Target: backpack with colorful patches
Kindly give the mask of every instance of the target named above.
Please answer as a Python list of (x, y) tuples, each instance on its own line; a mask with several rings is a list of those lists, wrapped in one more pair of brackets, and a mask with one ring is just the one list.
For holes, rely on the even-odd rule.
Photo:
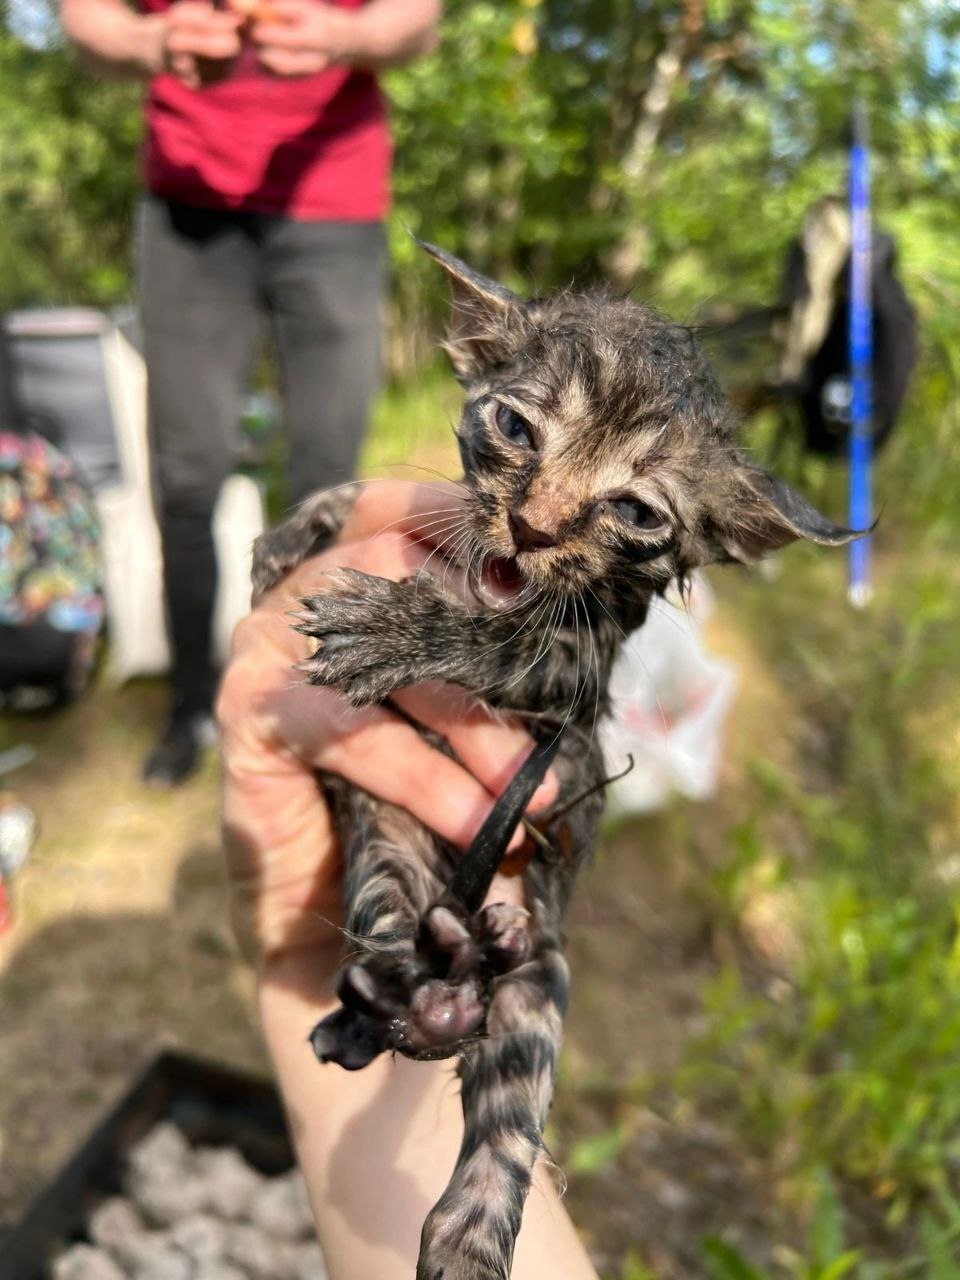
[(67, 456), (37, 432), (0, 424), (0, 698), (15, 706), (45, 705), (77, 695), (90, 677), (104, 616), (103, 578), (99, 542), (99, 528), (92, 499)]

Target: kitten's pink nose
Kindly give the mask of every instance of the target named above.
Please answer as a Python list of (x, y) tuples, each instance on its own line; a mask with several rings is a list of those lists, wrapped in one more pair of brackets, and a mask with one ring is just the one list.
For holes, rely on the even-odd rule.
[(516, 512), (510, 511), (508, 515), (508, 522), (517, 551), (531, 551), (553, 547), (558, 545), (558, 539), (555, 534), (535, 528)]

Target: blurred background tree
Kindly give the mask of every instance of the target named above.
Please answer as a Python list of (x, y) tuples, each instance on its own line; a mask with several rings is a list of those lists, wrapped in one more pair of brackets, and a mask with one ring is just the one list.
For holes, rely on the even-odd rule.
[[(866, 97), (872, 112), (878, 211), (892, 225), (909, 224), (909, 246), (951, 286), (959, 282), (941, 258), (958, 195), (960, 100), (957, 75), (960, 11), (947, 0), (685, 0), (681, 4), (644, 0), (448, 0), (444, 42), (438, 55), (388, 77), (398, 151), (394, 237), (396, 304), (408, 330), (439, 304), (435, 280), (408, 240), (407, 230), (438, 241), (493, 274), (546, 287), (603, 275), (657, 297), (668, 309), (687, 311), (714, 296), (735, 302), (773, 296), (781, 253), (809, 200), (844, 184), (847, 123), (854, 91)], [(0, 306), (47, 301), (111, 302), (130, 295), (127, 247), (137, 191), (138, 89), (88, 80), (61, 43), (50, 0), (4, 0), (0, 8), (0, 209)]]

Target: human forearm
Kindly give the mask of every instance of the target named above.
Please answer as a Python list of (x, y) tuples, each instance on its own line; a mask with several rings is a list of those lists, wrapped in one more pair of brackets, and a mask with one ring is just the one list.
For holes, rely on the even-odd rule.
[(161, 15), (141, 15), (131, 12), (121, 0), (62, 0), (62, 19), (64, 28), (80, 52), (81, 58), (91, 71), (116, 78), (149, 79), (165, 70), (193, 89), (225, 70), (240, 51), (240, 16), (232, 12), (215, 10), (209, 0), (179, 0)]
[(266, 15), (252, 24), (250, 34), (259, 51), (261, 62), (267, 69), (280, 76), (303, 76), (317, 73), (332, 65), (347, 65), (376, 71), (402, 64), (432, 49), (436, 41), (436, 26), (441, 10), (440, 0), (373, 0), (357, 9), (346, 9), (333, 4), (318, 4), (308, 0), (270, 0)]
[(442, 10), (441, 0), (371, 0), (358, 10), (339, 10), (338, 60), (373, 70), (379, 70), (403, 64), (431, 51), (437, 43), (436, 29)]
[[(360, 1072), (349, 1073), (334, 1065), (319, 1066), (306, 1039), (316, 1020), (331, 1008), (327, 992), (304, 981), (303, 962), (294, 956), (277, 959), (261, 976), (260, 1013), (287, 1107), (301, 1168), (307, 1181), (331, 1280), (409, 1280), (415, 1271), (422, 1222), (445, 1185), (455, 1161), (463, 1125), (451, 1062), (421, 1063), (383, 1056)], [(596, 1280), (596, 1274), (544, 1169), (540, 1167), (527, 1202), (511, 1280), (538, 1280), (546, 1274), (558, 1280)]]
[(163, 68), (167, 25), (164, 15), (140, 15), (133, 12), (120, 0), (62, 0), (61, 21), (66, 33), (76, 48), (84, 66), (95, 73), (116, 78), (149, 79)]

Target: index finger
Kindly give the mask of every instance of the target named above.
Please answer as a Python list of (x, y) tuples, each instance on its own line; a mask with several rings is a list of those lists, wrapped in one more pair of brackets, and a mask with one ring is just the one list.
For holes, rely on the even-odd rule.
[[(491, 709), (478, 697), (461, 688), (436, 681), (396, 691), (391, 700), (417, 722), (435, 731), (448, 742), (469, 772), (497, 796), (504, 790), (534, 746), (534, 740), (522, 726)], [(543, 809), (556, 800), (559, 789), (556, 774), (550, 769), (530, 801), (530, 810)]]
[(167, 18), (171, 26), (206, 32), (235, 32), (243, 18), (231, 8), (218, 9), (203, 0), (179, 0), (168, 9)]
[[(328, 690), (302, 686), (281, 691), (273, 698), (274, 731), (289, 747), (296, 758), (310, 768), (330, 771), (384, 800), (405, 809), (445, 839), (465, 849), (479, 831), (496, 801), (490, 791), (464, 768), (425, 741), (418, 731), (383, 707), (356, 709)], [(511, 848), (522, 841), (522, 833), (514, 833)]]

